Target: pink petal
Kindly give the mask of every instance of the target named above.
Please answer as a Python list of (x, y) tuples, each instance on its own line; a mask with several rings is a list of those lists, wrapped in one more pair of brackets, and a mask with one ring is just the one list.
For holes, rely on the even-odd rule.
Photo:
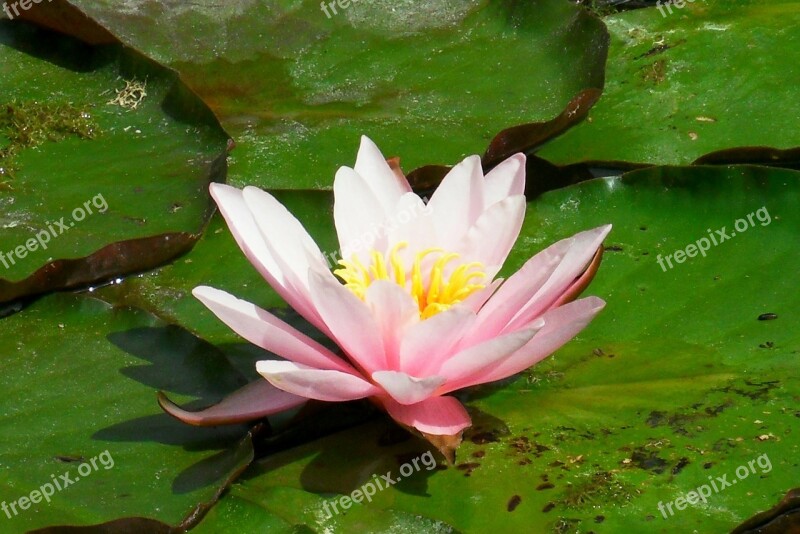
[[(289, 305), (325, 334), (330, 334), (311, 304), (306, 284), (301, 282), (296, 272), (277, 254), (275, 249), (265, 237), (244, 197), (244, 192), (224, 184), (212, 184), (209, 188), (234, 238), (247, 258), (264, 278)], [(310, 264), (325, 263), (319, 250), (297, 220), (282, 206), (273, 198), (273, 206), (277, 205), (279, 218), (283, 219), (287, 227), (294, 227), (290, 230), (281, 231), (298, 234), (296, 241), (302, 248), (302, 263), (306, 265)]]
[(404, 425), (415, 428), (425, 434), (450, 436), (458, 433), (471, 425), (471, 419), (461, 403), (457, 399), (447, 396), (429, 398), (419, 403), (410, 405), (403, 405), (388, 399), (382, 400), (384, 407), (392, 418)]
[[(546, 287), (554, 277), (560, 280), (568, 277), (555, 273), (568, 267), (565, 263), (566, 256), (575, 257), (578, 252), (569, 252), (573, 250), (586, 252), (587, 260), (595, 253), (611, 227), (602, 227), (577, 234), (552, 245), (529, 260), (501, 286), (479, 311), (477, 324), (469, 341), (474, 344), (509, 330), (509, 324), (516, 314), (527, 304), (538, 301), (544, 296)], [(557, 299), (553, 298), (551, 302), (544, 302), (540, 305), (545, 308)], [(565, 291), (575, 278), (574, 276), (564, 286)]]
[(531, 340), (536, 332), (536, 328), (528, 328), (494, 338), (475, 346), (465, 349), (443, 363), (438, 373), (448, 378), (444, 388), (437, 392), (441, 395), (464, 387), (468, 384), (480, 383), (484, 382), (481, 378)]
[(408, 330), (402, 340), (400, 350), (400, 364), (399, 369), (414, 375), (423, 376), (438, 368), (442, 361), (451, 355), (453, 350), (462, 339), (471, 329), (476, 319), (475, 314), (468, 309), (459, 306), (455, 306), (416, 324)]
[(362, 378), (351, 374), (333, 370), (320, 370), (286, 361), (263, 360), (256, 363), (256, 370), (273, 385), (282, 390), (299, 396), (323, 401), (338, 402), (360, 399), (381, 393), (380, 389)]
[(394, 371), (380, 371), (372, 374), (372, 379), (386, 391), (394, 400), (403, 405), (416, 404), (430, 397), (441, 385), (445, 383), (445, 377), (439, 376), (434, 376), (423, 378), (414, 377), (402, 372)]
[(476, 326), (469, 339), (470, 344), (483, 341), (499, 334), (508, 324), (513, 317), (547, 280), (560, 262), (572, 243), (571, 238), (555, 243), (526, 262), (522, 267), (500, 286), (494, 294), (484, 305), (479, 312)]
[(158, 402), (164, 411), (185, 423), (197, 426), (210, 426), (242, 423), (261, 418), (297, 407), (307, 402), (307, 398), (299, 397), (276, 388), (264, 380), (260, 379), (243, 387), (213, 406), (203, 410), (195, 412), (186, 411), (169, 400), (161, 391), (158, 395)]
[(394, 172), (379, 149), (372, 140), (365, 136), (361, 136), (361, 143), (354, 169), (357, 173), (363, 177), (384, 210), (387, 214), (391, 213), (398, 200), (402, 195), (411, 191), (411, 187), (405, 177)]
[(279, 284), (283, 285), (283, 278), (271, 255), (250, 211), (244, 201), (242, 191), (228, 185), (216, 183), (211, 183), (209, 189), (236, 241), (248, 259), (264, 277), (274, 278)]
[(291, 283), (284, 272), (284, 262), (277, 261), (273, 252), (268, 245), (244, 199), (242, 191), (227, 185), (211, 183), (210, 191), (237, 243), (251, 263), (281, 297), (292, 307), (323, 332), (328, 333), (319, 317), (310, 305), (305, 291)]
[(462, 387), (499, 380), (520, 372), (534, 365), (554, 352), (585, 328), (589, 323), (605, 305), (604, 301), (596, 297), (587, 297), (546, 312), (537, 322), (543, 321), (544, 325), (528, 343), (504, 361), (500, 362), (485, 375), (469, 382)]
[(372, 283), (366, 291), (365, 302), (370, 309), (379, 330), (379, 336), (383, 342), (383, 346), (386, 357), (386, 369), (399, 369), (400, 361), (400, 346), (406, 330), (420, 321), (418, 305), (407, 291), (395, 283), (385, 280), (379, 280)]
[(511, 196), (520, 195), (524, 195), (525, 181), (525, 171), (526, 155), (519, 153), (508, 158), (491, 170), (485, 177), (485, 192), (484, 207), (487, 208), (493, 204)]
[(481, 215), (455, 248), (455, 252), (461, 253), (464, 261), (477, 261), (484, 264), (487, 276), (492, 279), (502, 266), (519, 235), (524, 220), (526, 205), (525, 196), (517, 195), (503, 200), (494, 204)]
[(325, 347), (268, 312), (251, 303), (239, 299), (223, 291), (211, 287), (199, 286), (193, 290), (193, 295), (206, 305), (217, 317), (238, 334), (251, 343), (294, 362), (323, 369), (334, 369), (355, 374), (355, 370)]
[(388, 214), (380, 205), (374, 193), (366, 183), (366, 179), (350, 168), (343, 167), (337, 172), (334, 184), (334, 219), (343, 259), (349, 260), (354, 253), (364, 263), (369, 264), (369, 251), (375, 249), (383, 253), (387, 251), (387, 236), (386, 223)]
[(314, 265), (325, 265), (324, 259), (317, 245), (299, 221), (291, 212), (269, 193), (257, 187), (247, 186), (242, 191), (243, 198), (261, 232), (268, 244), (272, 245), (282, 258), (288, 259), (292, 263), (303, 264), (297, 270), (302, 273), (309, 267), (308, 252), (319, 255), (318, 261)]
[(611, 225), (606, 225), (590, 231), (581, 233), (574, 236), (574, 241), (559, 264), (546, 281), (514, 317), (505, 328), (505, 332), (514, 330), (529, 322), (552, 306), (564, 293), (568, 291), (571, 285), (586, 269), (595, 255), (602, 242), (611, 229)]
[(318, 247), (302, 225), (291, 213), (270, 194), (258, 188), (249, 186), (244, 188), (243, 197), (274, 259), (283, 272), (286, 280), (308, 301), (308, 288), (307, 273), (309, 269), (328, 271), (328, 266)]
[(367, 374), (388, 368), (380, 332), (368, 306), (343, 285), (317, 272), (309, 272), (309, 278), (314, 304), (331, 333), (333, 339), (350, 357), (354, 364)]
[(548, 309), (556, 308), (574, 300), (586, 289), (593, 279), (597, 272), (603, 256), (604, 249), (601, 244), (587, 268), (558, 298)]
[(483, 212), (484, 205), (483, 192), (483, 174), (479, 156), (471, 156), (452, 168), (435, 191), (428, 204), (431, 213), (438, 244), (446, 250), (453, 250), (464, 234), (475, 222)]

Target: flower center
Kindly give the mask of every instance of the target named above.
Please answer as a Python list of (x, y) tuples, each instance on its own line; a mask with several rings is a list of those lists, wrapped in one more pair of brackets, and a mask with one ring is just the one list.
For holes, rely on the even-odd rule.
[[(364, 300), (367, 289), (375, 280), (389, 280), (409, 291), (419, 308), (421, 318), (426, 319), (464, 300), (476, 291), (485, 287), (479, 280), (486, 278), (482, 264), (478, 262), (462, 264), (453, 269), (449, 276), (445, 278), (445, 269), (448, 264), (460, 257), (458, 253), (448, 253), (439, 248), (430, 248), (417, 253), (410, 269), (404, 266), (397, 252), (408, 245), (405, 241), (395, 245), (387, 257), (375, 250), (370, 251), (370, 264), (366, 267), (354, 254), (350, 260), (341, 260), (337, 262), (344, 267), (333, 271), (357, 297)], [(431, 265), (423, 271), (422, 261), (429, 255), (438, 255)]]

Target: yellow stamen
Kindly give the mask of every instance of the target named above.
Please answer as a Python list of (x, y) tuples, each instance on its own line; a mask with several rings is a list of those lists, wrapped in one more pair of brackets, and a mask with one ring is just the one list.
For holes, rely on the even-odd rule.
[[(446, 279), (445, 270), (447, 265), (459, 258), (459, 254), (446, 252), (439, 248), (431, 248), (418, 252), (415, 256), (410, 269), (406, 269), (399, 255), (399, 250), (408, 246), (407, 242), (400, 242), (393, 247), (387, 257), (374, 249), (369, 253), (370, 263), (368, 267), (364, 266), (355, 254), (350, 260), (340, 260), (339, 263), (343, 268), (333, 271), (354, 294), (363, 300), (370, 285), (377, 280), (386, 280), (394, 283), (408, 291), (418, 306), (421, 318), (426, 319), (459, 303), (477, 291), (484, 288), (486, 284), (477, 282), (486, 278), (482, 263), (476, 262), (458, 265)], [(423, 268), (423, 262), (426, 257), (433, 254), (439, 254), (430, 267)]]

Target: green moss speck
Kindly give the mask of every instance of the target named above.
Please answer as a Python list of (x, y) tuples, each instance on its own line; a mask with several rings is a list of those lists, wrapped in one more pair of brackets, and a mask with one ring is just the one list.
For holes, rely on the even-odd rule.
[(34, 101), (13, 101), (0, 106), (0, 136), (6, 142), (0, 149), (0, 181), (7, 177), (13, 177), (17, 168), (16, 157), (23, 149), (36, 147), (48, 141), (59, 141), (71, 136), (76, 136), (82, 139), (93, 139), (101, 132), (89, 111), (69, 104), (42, 103)]
[(579, 483), (568, 485), (562, 499), (562, 504), (568, 507), (579, 508), (586, 506), (620, 504), (627, 502), (632, 498), (634, 491), (617, 479), (612, 472), (597, 472)]

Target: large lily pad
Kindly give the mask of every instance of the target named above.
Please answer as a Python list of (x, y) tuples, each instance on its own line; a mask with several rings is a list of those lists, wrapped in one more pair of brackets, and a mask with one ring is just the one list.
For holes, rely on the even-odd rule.
[[(688, 164), (705, 154), (735, 147), (764, 146), (784, 149), (800, 145), (800, 135), (796, 126), (800, 110), (794, 87), (800, 78), (800, 35), (795, 29), (800, 22), (800, 2), (787, 0), (729, 1), (704, 0), (677, 6), (643, 9), (616, 14), (603, 18), (612, 36), (604, 96), (592, 111), (589, 119), (543, 149), (539, 155), (556, 164), (596, 161), (659, 164)], [(748, 153), (743, 161), (762, 160), (756, 154)]]
[[(155, 401), (157, 390), (163, 389), (182, 399), (201, 397), (210, 404), (247, 381), (218, 350), (138, 309), (115, 307), (93, 298), (69, 295), (54, 295), (42, 299), (24, 311), (2, 320), (4, 334), (0, 340), (0, 384), (4, 390), (0, 421), (0, 443), (2, 474), (0, 501), (13, 502), (66, 473), (73, 483), (54, 493), (49, 502), (32, 503), (3, 520), (3, 532), (17, 532), (58, 524), (88, 525), (125, 517), (145, 517), (177, 525), (199, 505), (211, 500), (230, 473), (238, 472), (252, 460), (252, 446), (247, 442), (237, 445), (245, 433), (244, 428), (199, 429), (185, 426), (161, 412)], [(94, 457), (97, 468), (90, 471), (81, 465)]]
[[(549, 193), (530, 205), (525, 227), (506, 270), (511, 271), (546, 244), (584, 228), (608, 222), (615, 223), (604, 262), (590, 292), (606, 299), (609, 306), (580, 337), (526, 375), (505, 384), (474, 390), (466, 397), (475, 423), (459, 453), (455, 468), (418, 472), (343, 516), (328, 517), (324, 506), (388, 470), (397, 474), (402, 463), (427, 450), (422, 442), (387, 440), (392, 423), (380, 420), (262, 459), (209, 518), (208, 529), (231, 530), (276, 512), (288, 523), (344, 533), (349, 515), (372, 509), (394, 514), (411, 513), (467, 533), (501, 528), (510, 531), (623, 531), (641, 525), (649, 531), (726, 531), (760, 510), (769, 508), (796, 484), (796, 399), (800, 392), (797, 355), (800, 350), (797, 283), (784, 267), (800, 260), (796, 246), (800, 173), (751, 167), (725, 168), (653, 168), (618, 178), (600, 179)], [(724, 227), (729, 239), (692, 258), (663, 271), (657, 260)], [(662, 515), (657, 505), (670, 502), (719, 477), (738, 482), (707, 497), (707, 502)], [(741, 465), (750, 471), (739, 480), (735, 472)]]
[[(121, 10), (117, 2), (101, 0), (72, 0), (72, 4), (129, 45), (181, 72), (182, 79), (210, 105), (238, 145), (231, 160), (231, 182), (275, 188), (331, 188), (331, 176), (338, 166), (352, 158), (352, 148), (361, 134), (369, 134), (390, 154), (404, 155), (403, 166), (408, 170), (421, 165), (451, 162), (469, 154), (482, 153), (497, 133), (512, 126), (549, 119), (559, 114), (571, 99), (587, 88), (602, 88), (608, 34), (600, 21), (587, 11), (560, 0), (540, 0), (522, 3), (439, 0), (425, 3), (386, 1), (351, 3), (349, 8), (327, 19), (316, 0), (300, 2), (235, 1), (220, 9), (218, 2), (196, 2), (190, 7), (177, 3), (129, 3)], [(215, 36), (213, 40), (196, 38), (199, 34)], [(64, 31), (78, 31), (64, 24)]]
[(0, 101), (4, 114), (0, 122), (0, 207), (0, 302), (43, 291), (85, 284), (124, 273), (152, 268), (189, 249), (198, 236), (212, 208), (207, 192), (209, 181), (224, 179), (226, 137), (207, 108), (185, 89), (171, 72), (117, 46), (94, 47), (25, 24), (4, 21), (0, 23)]

